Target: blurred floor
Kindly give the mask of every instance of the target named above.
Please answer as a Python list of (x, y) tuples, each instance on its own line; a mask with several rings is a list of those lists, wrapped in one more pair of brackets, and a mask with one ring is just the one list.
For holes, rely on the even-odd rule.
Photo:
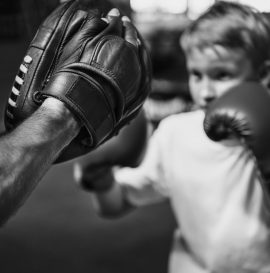
[[(166, 273), (167, 257), (170, 245), (171, 236), (175, 223), (170, 208), (167, 203), (147, 207), (136, 211), (118, 220), (105, 220), (98, 217), (92, 209), (88, 194), (79, 190), (74, 183), (72, 177), (72, 162), (53, 167), (43, 179), (22, 208), (10, 220), (0, 231), (0, 273), (57, 273), (61, 272), (70, 273), (80, 273), (84, 272), (103, 273)], [(17, 41), (10, 42), (0, 41), (0, 64), (0, 81), (1, 85), (0, 100), (1, 121), (0, 128), (3, 132), (3, 110), (15, 74), (25, 51), (25, 45)]]

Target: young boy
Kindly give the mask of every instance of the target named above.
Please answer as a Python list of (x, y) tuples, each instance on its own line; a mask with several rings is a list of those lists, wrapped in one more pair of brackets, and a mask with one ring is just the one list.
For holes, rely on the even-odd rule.
[[(203, 128), (204, 113), (210, 102), (218, 98), (229, 89), (245, 81), (259, 81), (269, 87), (270, 33), (268, 23), (262, 14), (246, 6), (231, 2), (218, 1), (187, 28), (181, 40), (181, 44), (186, 54), (190, 91), (199, 109), (188, 113), (177, 114), (164, 119), (151, 138), (142, 164), (138, 167), (121, 169), (113, 174), (110, 167), (100, 165), (88, 169), (88, 180), (82, 179), (85, 175), (77, 164), (75, 171), (77, 180), (93, 189), (95, 205), (101, 214), (111, 216), (119, 214), (131, 208), (156, 202), (169, 198), (178, 224), (169, 261), (169, 272), (174, 273), (237, 273), (270, 273), (270, 232), (268, 214), (265, 210), (268, 201), (261, 185), (254, 160), (249, 151), (236, 141), (213, 142), (206, 135)], [(102, 191), (95, 191), (95, 184), (105, 184)]]

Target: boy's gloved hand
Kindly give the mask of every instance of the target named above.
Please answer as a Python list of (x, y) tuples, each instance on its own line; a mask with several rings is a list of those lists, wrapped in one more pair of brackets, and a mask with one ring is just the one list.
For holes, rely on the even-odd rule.
[(77, 160), (74, 166), (74, 177), (76, 182), (84, 189), (99, 192), (108, 190), (113, 182), (112, 166), (116, 166), (135, 167), (139, 165), (144, 155), (147, 144), (147, 123), (145, 115), (142, 110), (135, 119), (128, 125), (122, 129), (118, 135), (112, 138), (89, 154)]
[(221, 141), (236, 136), (243, 140), (253, 153), (257, 161), (259, 169), (264, 179), (270, 179), (270, 113), (270, 96), (266, 88), (264, 88), (261, 84), (253, 82), (245, 82), (233, 88), (211, 104), (206, 113), (204, 124), (204, 128), (206, 133), (209, 138), (215, 141)]
[(101, 192), (105, 192), (111, 188), (114, 182), (114, 178), (112, 170), (112, 167), (108, 166), (95, 166), (89, 165), (82, 168), (79, 164), (75, 164), (74, 169), (74, 176), (76, 183), (78, 183), (81, 188), (87, 191), (91, 191), (101, 193)]

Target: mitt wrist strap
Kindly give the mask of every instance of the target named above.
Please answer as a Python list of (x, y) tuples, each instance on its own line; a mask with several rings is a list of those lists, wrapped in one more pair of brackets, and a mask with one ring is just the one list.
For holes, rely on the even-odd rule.
[[(100, 85), (92, 78), (87, 78), (82, 75), (64, 71), (54, 75), (46, 87), (42, 92), (42, 97), (53, 97), (63, 102), (70, 110), (81, 122), (86, 129), (89, 135), (89, 146), (96, 146), (99, 139), (100, 143), (111, 132), (115, 126), (114, 101), (104, 94), (110, 92)], [(63, 94), (63, 89), (66, 92)]]

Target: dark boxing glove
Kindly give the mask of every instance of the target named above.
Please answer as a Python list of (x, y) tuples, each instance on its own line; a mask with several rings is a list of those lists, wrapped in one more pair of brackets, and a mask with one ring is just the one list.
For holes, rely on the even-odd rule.
[(46, 19), (39, 29), (29, 48), (15, 80), (5, 113), (5, 124), (8, 131), (12, 129), (36, 110), (46, 97), (54, 97), (64, 102), (67, 107), (73, 112), (82, 126), (79, 134), (62, 153), (56, 162), (62, 162), (84, 154), (95, 148), (118, 132), (120, 128), (136, 116), (150, 90), (151, 74), (151, 66), (148, 54), (141, 38), (139, 43), (135, 45), (130, 43), (124, 39), (137, 39), (137, 31), (131, 23), (122, 23), (120, 18), (115, 18), (108, 24), (101, 19), (101, 11), (97, 8), (85, 12), (77, 1), (69, 1), (58, 8)]
[(253, 82), (245, 82), (231, 89), (212, 103), (206, 112), (204, 123), (204, 130), (209, 138), (215, 141), (225, 140), (233, 136), (242, 139), (251, 150), (257, 161), (258, 166), (263, 178), (268, 179), (270, 178), (270, 144), (269, 146), (270, 134), (269, 126), (270, 118), (270, 96), (266, 88), (264, 88), (261, 84)]
[(103, 191), (108, 189), (111, 185), (113, 181), (111, 171), (111, 167), (114, 166), (137, 167), (142, 161), (147, 144), (148, 137), (147, 122), (144, 112), (142, 110), (135, 119), (128, 125), (122, 129), (118, 135), (112, 138), (87, 155), (77, 160), (74, 167), (74, 176), (77, 183), (84, 189), (96, 191)]

